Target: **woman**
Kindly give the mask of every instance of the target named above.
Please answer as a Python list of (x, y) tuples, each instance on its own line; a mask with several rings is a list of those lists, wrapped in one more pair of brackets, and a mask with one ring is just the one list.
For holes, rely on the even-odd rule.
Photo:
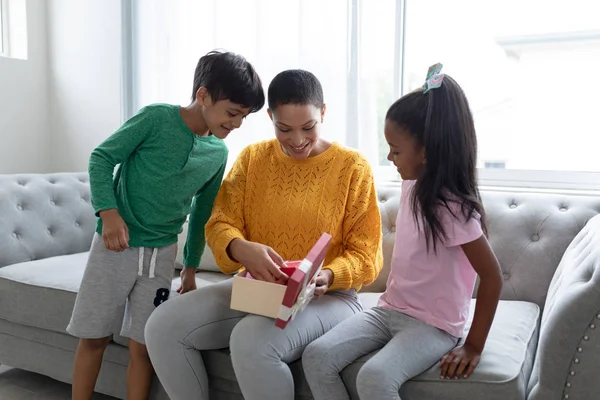
[(276, 327), (273, 319), (230, 310), (232, 280), (199, 289), (169, 301), (157, 308), (147, 324), (146, 339), (150, 356), (157, 374), (172, 400), (185, 400), (193, 393), (195, 398), (209, 399), (208, 381), (200, 350), (230, 348), (233, 367), (244, 398), (248, 400), (294, 399), (294, 382), (287, 364), (300, 358), (306, 346), (345, 319), (362, 310), (356, 293), (363, 285), (373, 283), (382, 267), (381, 223), (372, 173), (367, 161), (356, 152), (320, 138), (325, 109), (321, 84), (312, 73), (301, 70), (290, 70), (277, 74), (268, 88), (269, 115), (275, 127), (276, 139), (251, 145), (242, 152), (224, 182), (215, 202), (212, 215), (206, 227), (207, 239), (219, 266), (226, 273), (235, 273), (243, 266), (257, 279), (272, 282), (283, 282), (287, 277), (277, 268), (286, 260), (302, 259), (324, 231), (333, 238), (321, 272), (316, 278), (315, 298), (283, 330)]

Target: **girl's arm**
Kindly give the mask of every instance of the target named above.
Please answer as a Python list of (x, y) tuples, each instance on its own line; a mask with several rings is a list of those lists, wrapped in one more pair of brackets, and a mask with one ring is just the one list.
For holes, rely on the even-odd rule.
[(457, 379), (461, 376), (468, 378), (479, 362), (480, 356), (483, 351), (487, 337), (491, 327), (499, 300), (503, 282), (501, 268), (485, 236), (481, 236), (479, 239), (462, 245), (461, 247), (480, 279), (473, 321), (464, 345), (453, 350), (441, 359), (441, 365), (442, 369), (441, 374), (442, 378), (452, 378)]

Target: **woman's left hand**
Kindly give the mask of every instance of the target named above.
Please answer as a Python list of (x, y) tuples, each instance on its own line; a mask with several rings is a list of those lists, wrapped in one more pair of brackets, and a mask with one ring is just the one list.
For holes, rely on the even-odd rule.
[(447, 354), (440, 360), (441, 364), (441, 379), (457, 379), (460, 377), (468, 378), (480, 362), (481, 353), (472, 346), (466, 343), (465, 344), (454, 349)]
[(317, 297), (322, 295), (326, 293), (329, 287), (333, 282), (333, 273), (330, 269), (325, 269), (320, 271), (316, 278), (314, 280), (316, 286), (314, 294)]

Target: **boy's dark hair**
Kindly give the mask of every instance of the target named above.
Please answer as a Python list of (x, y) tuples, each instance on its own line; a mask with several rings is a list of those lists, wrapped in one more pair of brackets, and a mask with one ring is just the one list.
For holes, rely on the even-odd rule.
[(196, 94), (200, 87), (206, 87), (213, 101), (228, 100), (234, 103), (250, 109), (250, 113), (258, 112), (264, 105), (265, 97), (261, 80), (252, 65), (242, 56), (231, 52), (211, 51), (199, 59), (194, 75), (194, 81), (192, 97), (192, 101), (196, 98)]
[(268, 105), (269, 109), (273, 110), (279, 106), (287, 104), (306, 105), (310, 104), (320, 109), (324, 107), (324, 101), (323, 90), (320, 82), (315, 75), (310, 72), (299, 69), (294, 69), (281, 72), (274, 77), (269, 86), (268, 91)]
[(457, 218), (467, 220), (473, 217), (474, 211), (481, 215), (482, 229), (486, 232), (485, 216), (477, 183), (477, 141), (473, 117), (466, 96), (457, 82), (448, 75), (444, 75), (441, 86), (425, 93), (420, 89), (406, 95), (395, 102), (387, 112), (386, 119), (392, 121), (412, 135), (425, 150), (426, 161), (424, 173), (416, 182), (411, 202), (413, 215), (418, 224), (424, 229), (428, 250), (431, 242), (435, 253), (437, 242), (447, 238), (439, 214), (439, 206), (445, 206), (452, 213), (449, 202), (460, 203), (462, 216), (453, 215)]

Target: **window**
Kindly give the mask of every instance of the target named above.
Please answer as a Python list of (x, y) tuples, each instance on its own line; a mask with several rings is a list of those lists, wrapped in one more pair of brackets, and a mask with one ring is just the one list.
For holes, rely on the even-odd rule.
[[(577, 0), (566, 2), (539, 0), (496, 0), (483, 2), (474, 0), (407, 0), (404, 68), (403, 73), (405, 89), (409, 91), (421, 86), (427, 66), (437, 62), (444, 63), (444, 71), (456, 78), (467, 93), (474, 116), (478, 135), (480, 178), (492, 180), (493, 184), (584, 187), (600, 188), (600, 127), (597, 122), (597, 114), (600, 109), (600, 80), (594, 78), (593, 67), (600, 58), (600, 3), (594, 0)], [(486, 162), (486, 160), (502, 160), (502, 162)]]
[[(256, 66), (266, 88), (274, 75), (286, 68), (304, 68), (314, 72), (323, 84), (327, 106), (325, 131), (328, 138), (359, 149), (376, 166), (379, 179), (398, 179), (397, 173), (387, 160), (387, 145), (383, 136), (384, 116), (392, 102), (400, 96), (422, 85), (428, 66), (437, 62), (444, 63), (444, 72), (453, 76), (465, 90), (475, 117), (479, 146), (479, 173), (482, 184), (497, 185), (600, 189), (600, 125), (594, 121), (600, 106), (600, 80), (593, 78), (595, 61), (600, 59), (600, 3), (596, 0), (574, 0), (567, 2), (540, 0), (491, 0), (487, 2), (472, 0), (378, 0), (376, 5), (367, 0), (245, 0), (180, 0), (173, 4), (164, 1), (147, 3), (136, 0), (132, 9), (132, 51), (127, 53), (133, 66), (130, 98), (134, 111), (151, 102), (188, 103), (190, 94), (193, 71), (199, 56), (214, 48), (223, 48), (241, 53)], [(245, 121), (242, 135), (232, 135), (228, 142), (231, 163), (244, 146), (252, 142), (273, 137), (270, 122), (264, 112)], [(203, 20), (202, 35), (197, 35), (197, 15), (211, 16)]]

